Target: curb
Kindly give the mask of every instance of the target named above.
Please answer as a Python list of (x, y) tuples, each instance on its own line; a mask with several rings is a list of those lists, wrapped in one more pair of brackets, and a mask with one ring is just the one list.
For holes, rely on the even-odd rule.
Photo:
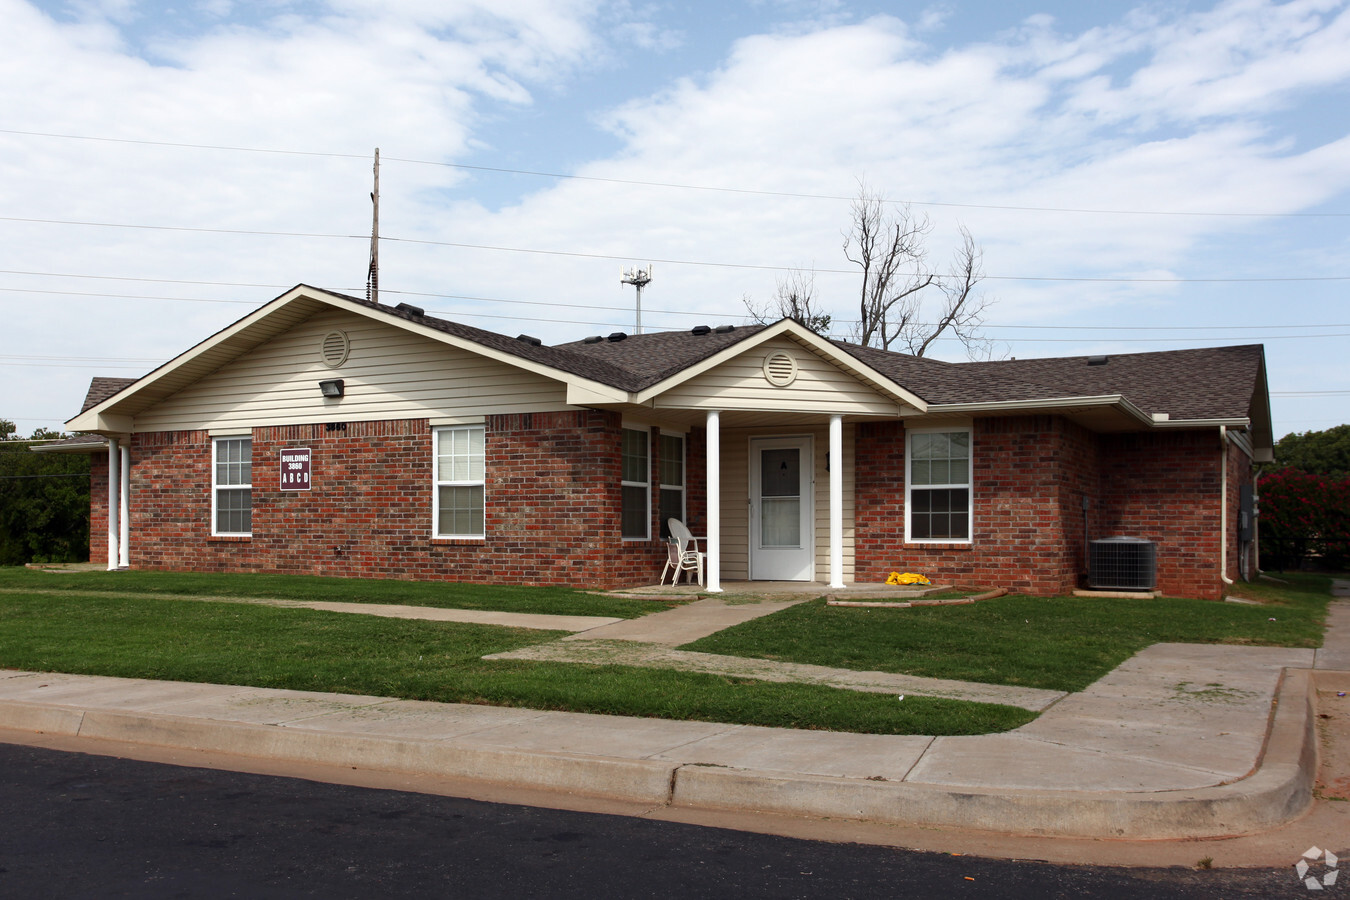
[(753, 812), (1063, 837), (1146, 839), (1225, 837), (1269, 830), (1303, 813), (1310, 806), (1317, 763), (1314, 672), (1304, 669), (1284, 669), (1262, 757), (1250, 776), (1231, 783), (1197, 790), (1146, 793), (954, 788), (936, 784), (814, 776), (666, 761), (463, 746), (447, 740), (378, 737), (134, 712), (91, 710), (14, 701), (0, 702), (0, 728), (221, 753), (291, 762), (333, 764), (408, 775), (435, 775), (676, 808)]
[(703, 767), (683, 767), (677, 775), (672, 805), (728, 810), (743, 809), (802, 816), (859, 819), (889, 824), (946, 827), (1065, 837), (1134, 839), (1203, 838), (1226, 837), (1269, 830), (1302, 814), (1310, 806), (1317, 763), (1314, 707), (1315, 693), (1310, 670), (1285, 669), (1262, 760), (1248, 777), (1228, 784), (1194, 790), (1147, 793), (956, 789), (934, 784), (829, 779)]

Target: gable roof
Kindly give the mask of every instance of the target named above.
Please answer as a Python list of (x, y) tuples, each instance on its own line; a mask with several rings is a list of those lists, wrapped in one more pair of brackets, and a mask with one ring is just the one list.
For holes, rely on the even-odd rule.
[(1114, 405), (1140, 424), (1253, 424), (1256, 446), (1271, 446), (1263, 348), (1256, 345), (1112, 355), (1096, 366), (1083, 357), (951, 363), (822, 338), (788, 319), (773, 324), (628, 335), (619, 340), (591, 339), (550, 346), (427, 315), (409, 303), (391, 306), (300, 284), (140, 379), (95, 378), (80, 414), (69, 423), (75, 430), (116, 432), (131, 416), (295, 325), (325, 306), (338, 306), (568, 383), (586, 388), (583, 402), (635, 403), (780, 334), (788, 337), (918, 411), (960, 413), (1031, 406), (1038, 408)]

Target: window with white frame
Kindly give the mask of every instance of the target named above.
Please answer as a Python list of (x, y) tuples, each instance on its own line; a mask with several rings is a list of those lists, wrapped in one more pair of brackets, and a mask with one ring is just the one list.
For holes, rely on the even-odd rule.
[(669, 536), (668, 520), (674, 518), (684, 522), (686, 513), (685, 498), (685, 440), (684, 435), (661, 433), (659, 443), (660, 463), (659, 532), (662, 537)]
[(434, 472), (435, 488), (433, 498), (434, 535), (443, 538), (483, 538), (485, 534), (484, 518), (485, 500), (485, 428), (481, 426), (456, 426), (433, 429), (435, 453)]
[(623, 539), (644, 540), (650, 538), (650, 433), (646, 430), (623, 428), (622, 433), (622, 493), (621, 534)]
[(906, 481), (907, 541), (969, 542), (971, 536), (971, 430), (967, 429), (934, 430), (909, 430), (906, 439), (906, 459), (908, 474)]
[(213, 439), (212, 535), (251, 535), (251, 437), (221, 437)]

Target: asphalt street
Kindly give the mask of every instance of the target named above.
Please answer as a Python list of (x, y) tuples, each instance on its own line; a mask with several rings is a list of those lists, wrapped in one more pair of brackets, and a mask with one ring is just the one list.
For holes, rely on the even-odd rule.
[(1290, 869), (1124, 869), (994, 860), (772, 836), (619, 816), (562, 811), (143, 762), (0, 743), (0, 897), (46, 898), (167, 897), (552, 897), (619, 898), (658, 897), (889, 898), (904, 897), (1121, 898), (1300, 897), (1308, 893)]

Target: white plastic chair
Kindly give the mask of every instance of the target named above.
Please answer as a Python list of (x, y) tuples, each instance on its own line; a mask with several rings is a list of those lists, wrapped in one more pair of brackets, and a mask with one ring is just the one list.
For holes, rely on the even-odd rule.
[(672, 584), (677, 583), (681, 572), (697, 573), (697, 582), (701, 587), (705, 582), (705, 554), (699, 550), (697, 541), (685, 525), (679, 519), (671, 518), (667, 521), (672, 540), (666, 566), (662, 574), (662, 583), (664, 582), (665, 572), (673, 567)]

